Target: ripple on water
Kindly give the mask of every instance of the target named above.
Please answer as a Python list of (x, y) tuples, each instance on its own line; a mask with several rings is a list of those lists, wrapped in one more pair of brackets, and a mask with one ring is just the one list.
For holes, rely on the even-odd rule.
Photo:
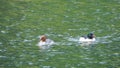
[(55, 54), (64, 54), (66, 52), (54, 51), (52, 52), (50, 53), (52, 53), (51, 56), (55, 56)]
[(78, 42), (78, 39), (80, 38), (77, 38), (67, 37), (65, 38), (69, 40), (68, 41)]
[(114, 41), (120, 41), (120, 37), (116, 37), (118, 38), (113, 38)]
[(6, 52), (8, 50), (4, 49), (1, 49), (0, 52)]
[(111, 36), (104, 36), (102, 37), (97, 37), (97, 41), (95, 42), (100, 43), (111, 43), (113, 41), (110, 39), (109, 38), (113, 37)]
[(0, 56), (0, 59), (3, 60), (7, 60), (9, 58), (6, 56)]
[(90, 30), (87, 28), (82, 28), (78, 29), (67, 29), (70, 31), (82, 30)]

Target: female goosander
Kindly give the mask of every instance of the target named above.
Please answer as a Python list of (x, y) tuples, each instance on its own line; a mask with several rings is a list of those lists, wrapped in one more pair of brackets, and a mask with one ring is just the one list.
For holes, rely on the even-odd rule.
[(96, 41), (95, 36), (93, 33), (89, 33), (88, 35), (84, 37), (85, 36), (83, 36), (79, 38), (79, 42), (82, 42), (80, 43), (85, 42), (92, 42)]
[(54, 41), (50, 39), (49, 39), (44, 35), (43, 34), (40, 38), (40, 42), (39, 40), (38, 45), (40, 48), (48, 48), (50, 45), (54, 44)]

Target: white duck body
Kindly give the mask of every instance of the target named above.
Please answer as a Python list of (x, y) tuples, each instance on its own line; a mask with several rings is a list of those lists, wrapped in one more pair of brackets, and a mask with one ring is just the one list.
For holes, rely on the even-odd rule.
[(83, 37), (80, 37), (79, 40), (79, 42), (82, 42), (80, 43), (85, 42), (93, 42), (97, 40), (94, 38), (91, 39)]
[(38, 42), (38, 46), (43, 49), (45, 49), (49, 47), (54, 44), (54, 41), (50, 39), (46, 39), (46, 41), (42, 41)]

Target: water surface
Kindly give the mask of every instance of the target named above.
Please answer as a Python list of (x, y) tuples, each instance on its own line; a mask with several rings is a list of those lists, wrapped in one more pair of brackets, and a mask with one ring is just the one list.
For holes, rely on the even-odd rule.
[[(1, 9), (0, 16), (1, 14), (0, 21), (0, 67), (3, 68), (119, 68), (120, 66), (120, 30), (120, 26), (119, 22), (120, 18), (120, 1), (118, 0), (108, 0), (106, 1), (102, 0), (98, 1), (90, 0), (92, 1), (84, 0), (79, 1), (75, 0), (65, 0), (67, 1), (61, 0), (62, 1), (56, 0), (45, 0), (41, 1), (37, 0), (33, 1), (34, 0), (24, 0), (16, 1), (18, 0), (7, 1), (3, 0), (5, 1), (0, 1), (1, 6), (0, 9)], [(43, 34), (47, 35), (50, 39), (54, 40), (56, 44), (52, 45), (50, 48), (44, 49), (43, 50), (38, 48), (37, 43), (39, 42), (39, 38), (38, 37)], [(78, 42), (80, 36), (82, 36), (88, 34), (89, 32), (93, 32), (96, 36), (97, 41), (93, 44), (91, 44), (87, 46), (81, 46), (83, 45)]]

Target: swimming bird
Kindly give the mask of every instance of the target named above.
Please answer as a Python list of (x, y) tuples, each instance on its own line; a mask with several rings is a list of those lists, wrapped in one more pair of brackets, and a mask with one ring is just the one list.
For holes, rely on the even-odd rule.
[(89, 33), (87, 36), (83, 36), (79, 38), (79, 42), (82, 42), (80, 43), (85, 42), (92, 42), (96, 41), (95, 36), (93, 33)]
[(44, 35), (43, 34), (40, 38), (40, 42), (39, 40), (38, 45), (40, 48), (48, 48), (50, 45), (54, 44), (54, 41), (50, 39), (49, 39)]

